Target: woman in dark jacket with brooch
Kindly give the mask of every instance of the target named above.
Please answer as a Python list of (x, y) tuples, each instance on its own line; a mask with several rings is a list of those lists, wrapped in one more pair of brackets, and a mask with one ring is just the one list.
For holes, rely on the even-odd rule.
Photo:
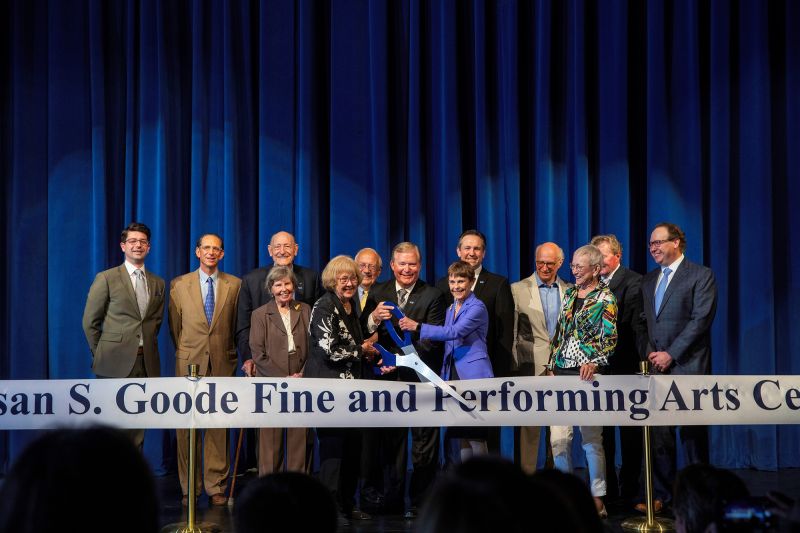
[[(311, 353), (304, 373), (304, 377), (315, 378), (359, 379), (366, 360), (371, 360), (377, 352), (370, 342), (364, 340), (355, 309), (354, 296), (361, 280), (361, 273), (355, 261), (347, 256), (340, 255), (331, 259), (321, 274), (322, 283), (327, 292), (317, 301), (312, 310), (310, 327)], [(344, 516), (356, 519), (369, 519), (370, 515), (354, 509), (354, 499), (358, 479), (361, 437), (358, 428), (318, 428), (320, 467), (319, 478), (335, 497)]]

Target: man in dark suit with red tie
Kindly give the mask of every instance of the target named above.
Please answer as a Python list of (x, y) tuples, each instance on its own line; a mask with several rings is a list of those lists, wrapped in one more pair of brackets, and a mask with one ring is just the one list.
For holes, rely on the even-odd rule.
[[(489, 323), (486, 342), (490, 360), (495, 377), (505, 377), (511, 374), (513, 336), (514, 304), (509, 282), (507, 278), (491, 272), (482, 265), (486, 254), (486, 236), (473, 228), (463, 232), (459, 238), (456, 250), (458, 258), (468, 263), (475, 269), (476, 278), (471, 291), (485, 304), (489, 317)], [(500, 428), (489, 428), (487, 443), (490, 453), (500, 453)], [(453, 301), (449, 288), (448, 277), (444, 276), (437, 283), (437, 287), (444, 295), (446, 304), (450, 305)]]
[[(444, 324), (446, 306), (442, 292), (419, 279), (421, 256), (417, 245), (405, 241), (394, 247), (390, 264), (394, 276), (391, 280), (374, 286), (368, 297), (361, 315), (362, 326), (366, 336), (377, 331), (380, 344), (392, 353), (400, 353), (400, 348), (395, 345), (382, 321), (390, 318), (397, 329), (397, 322), (383, 302), (391, 302), (400, 307), (407, 316), (418, 322), (437, 325)], [(439, 428), (411, 428), (413, 472), (409, 488), (411, 503), (405, 514), (406, 518), (416, 517), (416, 509), (422, 502), (422, 498), (433, 481), (437, 472), (439, 453)], [(404, 507), (404, 495), (407, 454), (407, 428), (385, 428), (383, 445), (388, 455), (385, 459), (389, 479), (384, 496), (386, 512), (402, 511)], [(413, 332), (412, 342), (422, 360), (438, 374), (443, 362), (443, 343), (427, 340), (420, 340), (418, 332)], [(415, 382), (419, 380), (414, 370), (401, 367), (384, 378)]]
[[(645, 352), (654, 373), (678, 375), (709, 374), (711, 370), (711, 329), (717, 305), (717, 290), (713, 273), (709, 268), (692, 262), (685, 258), (686, 239), (683, 231), (675, 224), (664, 222), (656, 225), (651, 233), (649, 245), (650, 253), (658, 267), (644, 276), (641, 283), (643, 312), (647, 325), (647, 339)], [(676, 469), (676, 428), (680, 433), (687, 464), (708, 463), (709, 457), (707, 428), (703, 426), (657, 426), (652, 429), (653, 436), (655, 507), (657, 513), (670, 500)], [(644, 512), (645, 504), (637, 504), (637, 509)]]

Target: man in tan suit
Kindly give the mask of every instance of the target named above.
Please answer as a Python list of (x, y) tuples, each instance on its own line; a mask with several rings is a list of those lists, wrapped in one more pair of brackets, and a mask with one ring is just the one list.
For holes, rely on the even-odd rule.
[[(157, 343), (157, 337), (163, 318), (165, 281), (145, 268), (144, 261), (150, 250), (150, 229), (144, 224), (133, 222), (122, 231), (120, 246), (125, 258), (123, 265), (96, 274), (87, 296), (82, 323), (84, 332), (93, 356), (92, 368), (97, 377), (116, 378), (160, 377), (160, 361)], [(144, 429), (133, 429), (130, 433), (135, 445), (141, 450), (144, 438)]]
[[(571, 285), (558, 277), (557, 273), (564, 260), (564, 254), (559, 246), (551, 242), (545, 242), (536, 248), (536, 271), (529, 277), (512, 284), (511, 289), (515, 308), (513, 333), (514, 341), (512, 349), (513, 366), (518, 376), (537, 376), (545, 374), (550, 357), (550, 341), (555, 331), (563, 293)], [(519, 464), (526, 473), (533, 474), (536, 469), (541, 427), (519, 427)]]
[[(170, 289), (169, 320), (170, 331), (176, 350), (176, 376), (186, 376), (188, 364), (198, 364), (200, 376), (231, 377), (235, 375), (238, 359), (234, 340), (237, 304), (241, 283), (240, 278), (218, 271), (218, 263), (224, 256), (224, 246), (222, 238), (215, 234), (204, 234), (198, 239), (195, 252), (200, 264), (199, 269), (172, 280)], [(212, 505), (226, 505), (225, 493), (229, 468), (228, 429), (205, 429), (203, 441), (206, 452), (201, 456), (199, 438), (196, 457), (203, 457), (203, 483)], [(177, 429), (177, 440), (179, 473), (184, 505), (188, 504), (188, 430)], [(199, 493), (200, 475), (195, 476)]]

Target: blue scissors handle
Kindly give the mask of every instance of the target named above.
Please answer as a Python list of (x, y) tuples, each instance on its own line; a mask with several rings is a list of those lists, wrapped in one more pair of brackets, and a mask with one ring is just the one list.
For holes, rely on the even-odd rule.
[[(386, 328), (392, 339), (397, 345), (399, 347), (403, 347), (412, 345), (411, 334), (406, 330), (402, 339), (400, 337), (391, 321), (387, 319), (383, 321)], [(382, 303), (391, 309), (391, 313), (399, 320), (405, 317), (405, 315), (401, 309), (394, 303), (386, 301)]]
[[(383, 346), (378, 343), (374, 343), (373, 345), (378, 351), (381, 355), (382, 359), (382, 363), (381, 366), (397, 366), (396, 358), (396, 354), (388, 351)], [(380, 367), (375, 366), (373, 369), (373, 373), (376, 375), (381, 375)]]

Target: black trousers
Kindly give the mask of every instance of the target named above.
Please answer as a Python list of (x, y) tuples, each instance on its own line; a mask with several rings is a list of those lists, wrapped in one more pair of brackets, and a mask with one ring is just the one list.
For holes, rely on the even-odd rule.
[[(667, 502), (671, 502), (672, 488), (676, 475), (677, 465), (676, 442), (676, 432), (680, 434), (681, 441), (685, 455), (687, 465), (699, 463), (709, 463), (709, 455), (708, 432), (707, 426), (653, 426), (651, 430), (651, 441), (653, 461), (653, 477), (655, 498)], [(641, 490), (640, 495), (643, 502), (645, 497)]]
[(319, 475), (320, 480), (332, 494), (340, 509), (347, 516), (354, 509), (354, 499), (357, 486), (361, 451), (361, 435), (359, 430), (354, 428), (318, 428), (320, 466)]
[[(427, 491), (435, 478), (439, 468), (439, 427), (435, 428), (411, 428), (411, 458), (413, 469), (410, 480), (409, 491), (410, 503), (412, 507), (419, 507)], [(385, 467), (387, 471), (384, 499), (387, 512), (401, 511), (405, 508), (404, 501), (408, 455), (408, 428), (385, 428), (382, 437), (383, 448), (386, 453)]]
[(640, 427), (632, 426), (619, 426), (619, 440), (621, 456), (621, 466), (618, 476), (616, 470), (616, 426), (603, 426), (603, 443), (606, 461), (607, 496), (612, 498), (619, 497), (628, 500), (634, 500), (639, 494), (639, 480), (642, 467), (643, 455), (643, 433)]

